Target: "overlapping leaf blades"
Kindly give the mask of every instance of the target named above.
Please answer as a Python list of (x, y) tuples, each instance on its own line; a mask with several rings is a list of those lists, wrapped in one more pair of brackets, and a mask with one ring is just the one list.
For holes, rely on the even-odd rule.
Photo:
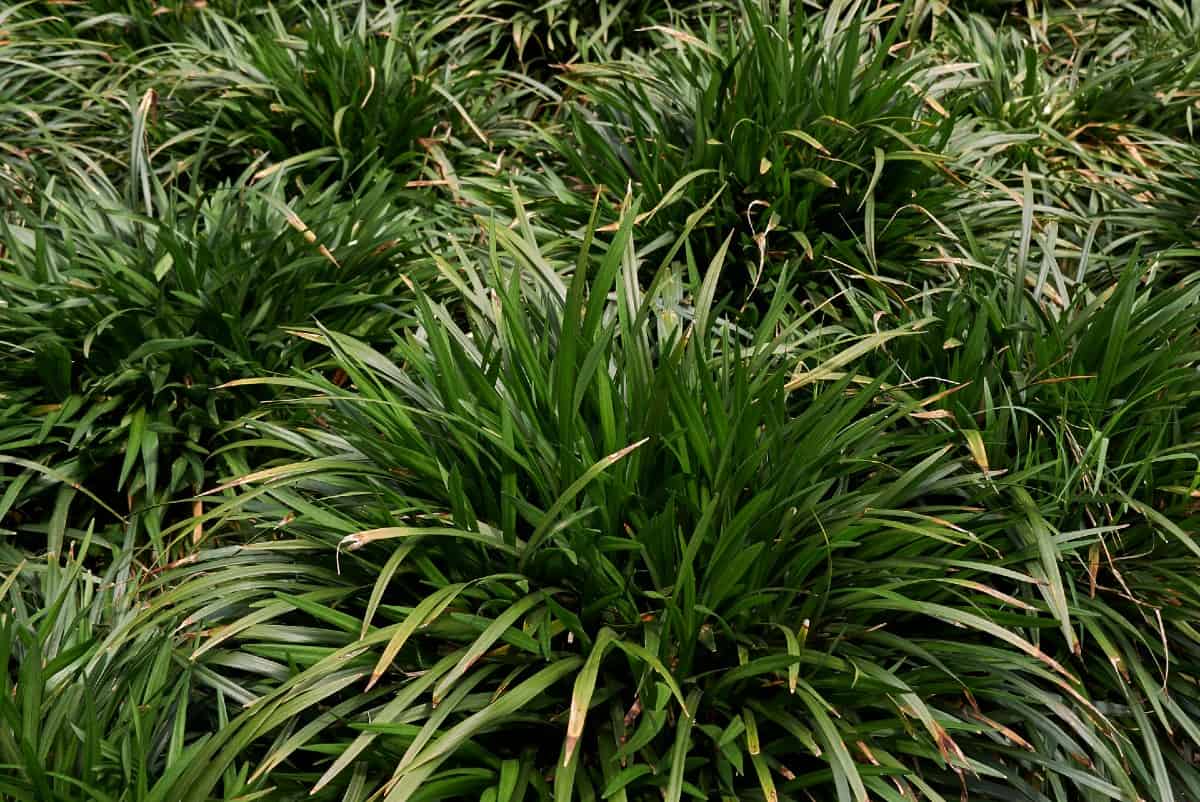
[(642, 800), (1189, 799), (1200, 796), (1200, 713), (1196, 501), (1200, 488), (1199, 284), (1195, 281), (1199, 8), (1173, 0), (1090, 4), (651, 2), (249, 4), (221, 2), (21, 4), (0, 11), (0, 657), (0, 795), (20, 800)]

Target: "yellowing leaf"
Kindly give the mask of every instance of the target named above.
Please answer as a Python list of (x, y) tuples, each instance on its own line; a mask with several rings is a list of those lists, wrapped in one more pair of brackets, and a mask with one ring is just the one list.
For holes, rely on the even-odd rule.
[(986, 475), (990, 469), (987, 454), (981, 433), (977, 430), (965, 430), (963, 433), (967, 441), (968, 448), (975, 462)]

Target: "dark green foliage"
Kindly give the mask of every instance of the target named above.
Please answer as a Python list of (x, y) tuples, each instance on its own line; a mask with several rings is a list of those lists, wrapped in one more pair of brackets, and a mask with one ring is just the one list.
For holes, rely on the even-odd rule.
[(91, 569), (95, 552), (105, 550), (89, 532), (65, 529), (57, 513), (50, 521), (47, 540), (55, 550), (44, 559), (29, 560), (6, 544), (0, 552), (4, 609), (0, 616), (0, 745), (0, 792), (5, 798), (22, 802), (113, 798), (104, 794), (114, 793), (125, 799), (142, 799), (154, 778), (188, 759), (189, 694), (196, 692), (193, 671), (177, 659), (168, 633), (148, 626), (129, 628), (137, 618), (138, 588), (121, 579), (131, 566), (117, 544), (105, 544), (115, 557), (100, 574)]
[(440, 125), (474, 125), (463, 108), (458, 115), (448, 108), (467, 88), (483, 89), (479, 67), (464, 63), (447, 64), (445, 54), (433, 49), (435, 31), (422, 30), (416, 20), (397, 14), (384, 28), (368, 20), (364, 6), (353, 20), (344, 19), (339, 8), (313, 14), (302, 27), (286, 31), (278, 19), (272, 27), (245, 34), (245, 61), (231, 66), (245, 70), (244, 83), (225, 92), (213, 106), (229, 139), (227, 146), (280, 161), (291, 155), (326, 148), (339, 155), (349, 172), (369, 162), (398, 171), (400, 175), (414, 175), (424, 153), (417, 140), (437, 134)]
[[(707, 798), (802, 793), (849, 799), (895, 787), (954, 796), (961, 780), (979, 798), (1003, 798), (1003, 787), (1034, 793), (1035, 766), (1062, 766), (1067, 788), (1107, 787), (1124, 794), (1189, 781), (1188, 753), (1165, 735), (1134, 742), (1156, 662), (1196, 652), (1187, 621), (1199, 601), (1191, 591), (1177, 598), (1180, 629), (1141, 637), (1111, 627), (1119, 620), (1151, 621), (1129, 597), (1128, 581), (1146, 581), (1112, 561), (1136, 543), (1170, 567), (1195, 557), (1193, 535), (1175, 525), (1185, 501), (1171, 488), (1195, 475), (1195, 460), (1180, 460), (1200, 415), (1200, 386), (1187, 363), (1198, 291), (1194, 286), (1140, 299), (1133, 271), (1102, 298), (1073, 307), (1058, 335), (1014, 332), (998, 364), (979, 360), (992, 315), (1045, 315), (1033, 293), (945, 299), (939, 318), (862, 337), (812, 318), (779, 293), (759, 330), (737, 333), (710, 308), (720, 264), (689, 290), (668, 270), (642, 295), (628, 237), (629, 210), (592, 279), (578, 272), (562, 287), (525, 261), (532, 243), (498, 231), (499, 245), (525, 272), (458, 264), (466, 331), (446, 308), (423, 300), (390, 359), (347, 337), (320, 332), (357, 389), (351, 393), (313, 377), (303, 385), (337, 439), (312, 432), (292, 446), (314, 461), (278, 463), (248, 481), (266, 483), (212, 510), (213, 518), (281, 520), (299, 542), (338, 551), (345, 590), (331, 590), (332, 606), (280, 605), (277, 614), (327, 646), (305, 653), (262, 711), (248, 713), (225, 738), (270, 737), (283, 722), (266, 712), (305, 699), (338, 706), (348, 721), (301, 715), (302, 738), (277, 737), (262, 760), (285, 783), (304, 745), (319, 738), (331, 759), (373, 744), (355, 776), (348, 757), (321, 767), (317, 786), (338, 799), (356, 775), (372, 790), (398, 779), (394, 799), (423, 798), (419, 789), (472, 777), (470, 793), (498, 792), (508, 759), (554, 780), (536, 798), (622, 786), (627, 799), (675, 798), (684, 786)], [(908, 386), (853, 372), (868, 360), (897, 365), (902, 376), (940, 361), (939, 376), (971, 375), (952, 392), (923, 397)], [(1196, 695), (1186, 674), (1177, 678), (1164, 726), (1191, 726)], [(455, 756), (423, 743), (436, 730), (472, 738)], [(1095, 762), (1086, 776), (1064, 770), (1084, 739)], [(222, 638), (253, 654), (272, 648), (255, 637)], [(237, 633), (256, 616), (250, 603), (223, 630)], [(346, 692), (342, 680), (385, 690), (381, 698)], [(1074, 375), (1109, 363), (1127, 379)], [(220, 765), (195, 768), (197, 782), (215, 783)], [(516, 710), (475, 704), (512, 693)], [(608, 287), (618, 289), (616, 308), (604, 313)], [(579, 678), (543, 686), (560, 669)]]
[(586, 185), (603, 187), (607, 205), (614, 205), (630, 180), (652, 208), (643, 226), (654, 232), (675, 231), (689, 214), (715, 197), (714, 210), (704, 221), (713, 230), (706, 252), (712, 254), (729, 227), (739, 228), (738, 247), (760, 259), (823, 247), (822, 239), (851, 240), (869, 217), (873, 251), (900, 261), (910, 250), (899, 243), (929, 237), (929, 220), (913, 204), (919, 188), (921, 205), (940, 207), (939, 152), (949, 133), (949, 122), (924, 102), (927, 65), (919, 54), (903, 54), (902, 19), (852, 10), (815, 16), (800, 12), (766, 16), (749, 2), (736, 18), (712, 17), (693, 31), (667, 31), (658, 50), (641, 58), (569, 70), (566, 81), (586, 99), (570, 111), (573, 139), (557, 143), (571, 174)]
[(0, 338), (18, 344), (6, 374), (22, 390), (0, 438), (6, 454), (36, 459), (104, 496), (112, 507), (147, 511), (142, 519), (158, 551), (164, 503), (202, 488), (208, 471), (204, 463), (222, 430), (265, 397), (261, 392), (214, 389), (227, 382), (305, 364), (305, 343), (284, 329), (321, 319), (373, 340), (385, 335), (389, 323), (382, 311), (403, 303), (394, 297), (403, 282), (386, 268), (411, 255), (416, 242), (403, 192), (392, 189), (382, 174), (353, 200), (339, 200), (338, 186), (309, 188), (284, 203), (277, 185), (221, 187), (198, 198), (177, 196), (159, 187), (142, 212), (128, 205), (102, 184), (57, 187), (3, 226), (8, 249), (0, 279), (0, 299), (5, 309)]
[(1200, 288), (1197, 4), (1193, 1), (1062, 3), (745, 0), (501, 3), (449, 0), (257, 4), (176, 2), (16, 3), (0, 11), (0, 798), (34, 802), (328, 802), (758, 800), (767, 802), (1200, 800)]
[[(543, 0), (537, 3), (527, 3), (514, 0), (466, 0), (462, 4), (462, 17), (486, 33), (502, 58), (508, 54), (518, 65), (540, 71), (559, 63), (565, 63), (613, 54), (620, 50), (645, 44), (644, 27), (669, 20), (672, 3), (668, 0)], [(689, 3), (675, 3), (683, 7)]]
[[(87, 3), (68, 3), (43, 0), (18, 4), (16, 14), (26, 19), (36, 19), (63, 35), (100, 42), (115, 52), (122, 50), (132, 51), (179, 41), (186, 38), (202, 27), (206, 21), (220, 19), (247, 22), (263, 14), (267, 5), (246, 0), (167, 0), (161, 3), (147, 0), (91, 0)], [(275, 3), (272, 11), (287, 13), (286, 9), (298, 5), (292, 2)]]

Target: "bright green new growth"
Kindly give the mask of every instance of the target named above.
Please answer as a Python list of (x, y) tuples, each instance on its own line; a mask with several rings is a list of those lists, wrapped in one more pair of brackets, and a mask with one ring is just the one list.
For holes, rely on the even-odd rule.
[(1200, 292), (1196, 210), (1200, 208), (1200, 7), (1193, 2), (971, 3), (764, 0), (552, 2), (121, 3), (18, 3), (0, 13), (0, 798), (31, 802), (750, 800), (754, 801), (1200, 800)]

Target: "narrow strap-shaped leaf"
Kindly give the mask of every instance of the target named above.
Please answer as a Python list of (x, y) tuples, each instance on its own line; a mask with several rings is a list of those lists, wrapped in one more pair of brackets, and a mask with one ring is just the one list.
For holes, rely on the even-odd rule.
[(685, 710), (691, 710), (693, 715), (686, 715), (679, 720), (676, 727), (675, 741), (671, 753), (671, 768), (666, 789), (664, 795), (665, 802), (680, 802), (682, 795), (687, 756), (690, 748), (691, 734), (695, 719), (695, 712), (698, 708), (703, 692), (697, 689), (690, 693), (685, 706)]
[(432, 695), (432, 703), (436, 706), (449, 690), (501, 637), (505, 631), (527, 612), (542, 601), (546, 595), (546, 591), (536, 591), (515, 602), (495, 619), (471, 645), (465, 652), (458, 663), (436, 686)]
[[(457, 658), (457, 654), (450, 654), (424, 673), (408, 682), (402, 689), (384, 708), (373, 715), (372, 722), (380, 724), (390, 723), (400, 716), (447, 671), (452, 667)], [(379, 736), (378, 732), (367, 731), (360, 734), (353, 742), (346, 746), (313, 787), (309, 794), (316, 794), (343, 771)]]
[(362, 620), (360, 630), (360, 637), (366, 637), (384, 594), (391, 579), (403, 561), (419, 542), (416, 538), (403, 541), (395, 550), (381, 569), (372, 589)]
[(389, 539), (427, 536), (440, 537), (449, 537), (476, 543), (511, 554), (516, 555), (517, 549), (504, 542), (503, 539), (475, 532), (447, 527), (385, 527), (356, 533), (343, 537), (339, 545), (344, 546), (349, 550), (354, 550), (372, 542)]
[(826, 710), (827, 703), (806, 684), (798, 695), (808, 709), (813, 718), (829, 752), (832, 765), (836, 776), (840, 776), (849, 788), (851, 795), (845, 798), (842, 802), (867, 802), (868, 798), (866, 790), (856, 766), (842, 738)]
[(570, 759), (581, 736), (601, 663), (606, 650), (617, 637), (615, 632), (607, 627), (603, 627), (599, 633), (582, 669), (577, 677), (571, 699), (567, 733), (564, 748), (564, 762)]
[(614, 640), (613, 644), (630, 655), (648, 664), (663, 680), (682, 707), (682, 711), (685, 717), (690, 717), (692, 713), (685, 700), (678, 684), (673, 676), (660, 659), (646, 648), (634, 643), (624, 640)]
[(469, 738), (487, 728), (497, 725), (531, 702), (551, 686), (580, 667), (583, 661), (581, 657), (570, 657), (557, 661), (546, 667), (514, 688), (501, 695), (487, 706), (453, 727), (411, 760), (405, 771), (412, 771), (451, 754)]
[(537, 548), (552, 529), (557, 517), (584, 488), (610, 467), (647, 442), (648, 436), (597, 461), (562, 493), (542, 516), (538, 526), (530, 537), (520, 558), (523, 565), (535, 552)]
[(367, 690), (374, 686), (400, 650), (417, 629), (440, 615), (469, 584), (457, 583), (439, 589), (424, 598), (397, 627), (384, 649), (373, 670), (367, 686)]

